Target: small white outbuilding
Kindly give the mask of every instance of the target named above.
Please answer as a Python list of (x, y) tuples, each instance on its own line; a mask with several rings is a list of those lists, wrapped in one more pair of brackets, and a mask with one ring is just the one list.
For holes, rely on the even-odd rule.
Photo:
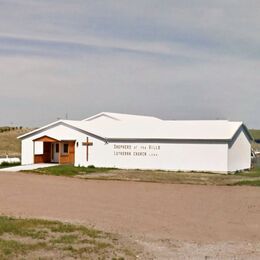
[(232, 122), (225, 120), (207, 120), (177, 121), (163, 120), (153, 117), (104, 112), (80, 121), (60, 120), (18, 137), (22, 140), (22, 164), (47, 163), (73, 164), (77, 166), (86, 166), (93, 165), (97, 167), (112, 167), (128, 169), (155, 169), (179, 171), (202, 171), (228, 173), (251, 168), (251, 142), (252, 138), (246, 126), (241, 122)]

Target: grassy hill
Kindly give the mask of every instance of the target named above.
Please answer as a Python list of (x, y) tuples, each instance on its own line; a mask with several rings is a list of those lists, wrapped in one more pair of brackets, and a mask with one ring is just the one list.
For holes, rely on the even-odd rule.
[(20, 128), (14, 127), (0, 127), (0, 156), (6, 156), (4, 155), (15, 156), (20, 156), (21, 150), (20, 152), (21, 148), (20, 140), (17, 139), (18, 136), (28, 132), (32, 129), (18, 127)]
[(255, 138), (253, 139), (260, 139), (260, 130), (255, 129), (251, 129), (250, 131), (251, 135)]
[[(260, 130), (255, 129), (251, 129), (249, 130), (254, 139), (260, 139)], [(260, 151), (260, 144), (258, 143), (253, 143), (252, 146), (254, 150)]]

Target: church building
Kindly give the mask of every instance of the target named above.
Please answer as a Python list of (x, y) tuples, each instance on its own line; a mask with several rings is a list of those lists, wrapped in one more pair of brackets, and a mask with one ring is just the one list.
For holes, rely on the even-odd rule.
[(22, 143), (22, 165), (45, 163), (71, 164), (78, 166), (112, 167), (126, 169), (153, 169), (180, 171), (198, 171), (227, 173), (251, 168), (251, 144), (252, 138), (246, 126), (241, 122), (233, 122), (225, 120), (163, 120), (155, 117), (112, 113), (104, 112), (80, 121), (66, 120), (60, 120), (18, 137)]

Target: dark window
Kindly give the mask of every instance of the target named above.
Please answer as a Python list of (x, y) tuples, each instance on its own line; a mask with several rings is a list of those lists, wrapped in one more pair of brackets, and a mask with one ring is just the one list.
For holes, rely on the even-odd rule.
[(68, 154), (69, 150), (69, 145), (67, 144), (63, 144), (63, 154)]
[(59, 144), (56, 144), (56, 153), (59, 153)]

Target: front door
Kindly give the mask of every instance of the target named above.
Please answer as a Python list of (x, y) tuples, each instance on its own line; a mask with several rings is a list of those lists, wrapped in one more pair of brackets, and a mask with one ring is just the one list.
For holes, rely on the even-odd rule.
[(52, 143), (52, 162), (59, 163), (59, 143)]

